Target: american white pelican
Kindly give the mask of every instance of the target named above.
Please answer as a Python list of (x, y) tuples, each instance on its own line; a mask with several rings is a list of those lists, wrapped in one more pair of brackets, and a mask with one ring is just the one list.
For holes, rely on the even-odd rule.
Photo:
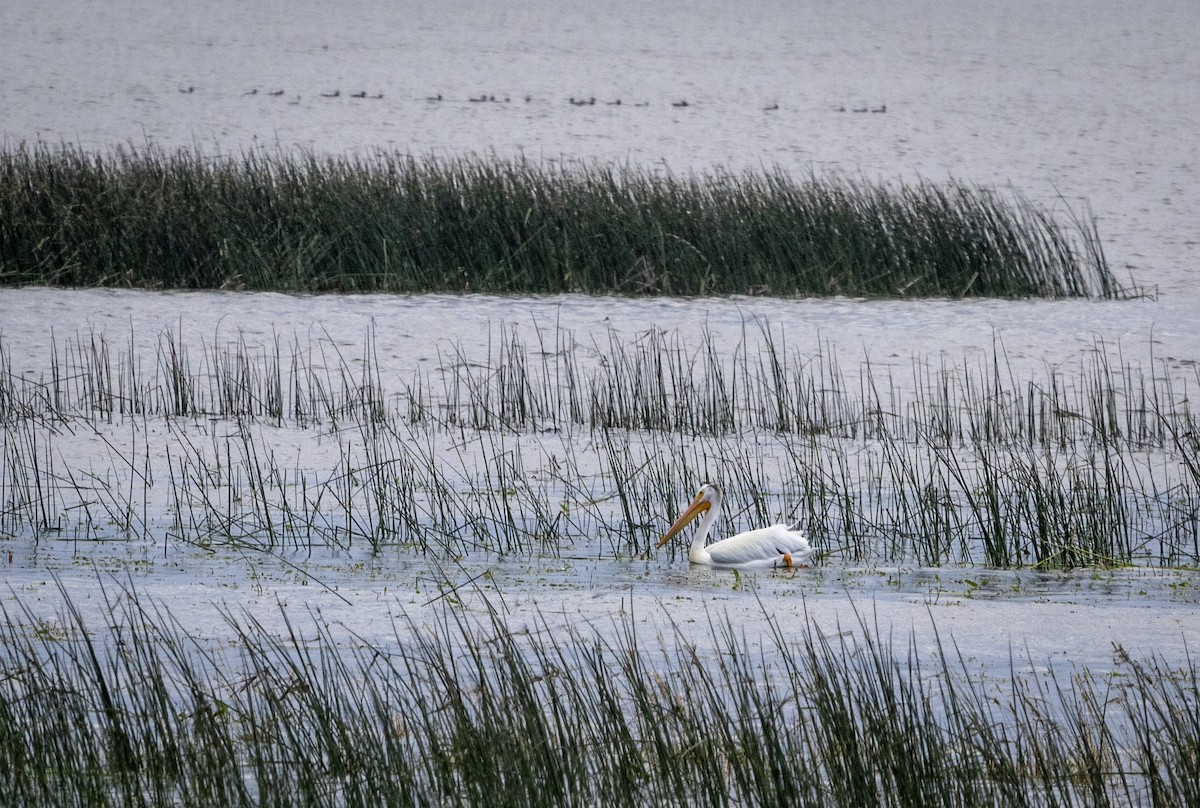
[(667, 531), (657, 546), (661, 547), (698, 516), (704, 514), (689, 549), (689, 559), (693, 563), (725, 568), (752, 569), (790, 568), (807, 565), (807, 561), (814, 551), (803, 533), (780, 524), (741, 533), (706, 546), (705, 542), (711, 527), (717, 516), (722, 500), (721, 488), (713, 484), (704, 484), (689, 506)]

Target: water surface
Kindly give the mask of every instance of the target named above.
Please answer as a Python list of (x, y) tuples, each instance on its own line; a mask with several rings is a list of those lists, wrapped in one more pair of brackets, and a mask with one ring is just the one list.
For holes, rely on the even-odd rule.
[[(1200, 19), (1191, 0), (1024, 0), (1001, 7), (977, 0), (896, 4), (861, 0), (832, 5), (761, 0), (748, 3), (527, 2), (501, 9), (480, 0), (441, 2), (255, 3), (132, 2), (106, 6), (78, 0), (52, 4), (14, 0), (0, 14), (0, 134), (8, 144), (39, 140), (103, 150), (131, 142), (231, 153), (262, 147), (342, 153), (383, 148), (420, 155), (527, 157), (534, 160), (619, 162), (682, 172), (779, 166), (798, 174), (833, 171), (883, 180), (924, 178), (1013, 187), (1047, 205), (1091, 203), (1115, 269), (1169, 293), (1194, 293), (1200, 207), (1196, 131), (1200, 131)], [(571, 98), (596, 98), (596, 105), (572, 106)]]
[[(17, 375), (46, 373), (51, 344), (93, 335), (151, 352), (165, 330), (191, 344), (328, 334), (356, 362), (372, 324), (385, 373), (404, 380), (458, 345), (469, 355), (485, 354), (501, 323), (515, 325), (528, 341), (540, 329), (562, 328), (584, 336), (668, 329), (689, 341), (704, 328), (725, 345), (765, 322), (799, 351), (834, 345), (842, 355), (904, 369), (915, 355), (970, 362), (1000, 344), (1018, 376), (1068, 364), (1099, 345), (1128, 362), (1166, 361), (1181, 385), (1196, 383), (1200, 186), (1200, 49), (1200, 17), (1192, 0), (1099, 0), (906, 3), (674, 2), (524, 3), (504, 8), (478, 0), (443, 2), (125, 2), (11, 0), (0, 11), (0, 133), (9, 149), (23, 142), (65, 143), (102, 151), (128, 144), (235, 154), (259, 148), (341, 153), (391, 149), (413, 154), (613, 162), (678, 173), (781, 167), (797, 176), (830, 172), (882, 181), (945, 180), (1013, 188), (1058, 211), (1097, 216), (1105, 249), (1118, 275), (1158, 289), (1158, 299), (1128, 302), (764, 300), (620, 300), (604, 298), (347, 297), (0, 289), (0, 334)], [(634, 608), (653, 631), (663, 618), (703, 623), (706, 609), (726, 609), (752, 627), (766, 610), (789, 621), (812, 615), (833, 631), (864, 608), (901, 632), (944, 626), (984, 668), (1004, 674), (1010, 646), (1029, 649), (1029, 657), (1105, 667), (1114, 643), (1178, 656), (1197, 641), (1192, 579), (1187, 573), (1080, 573), (1062, 577), (963, 571), (821, 569), (793, 577), (766, 575), (741, 579), (663, 561), (469, 559), (443, 573), (407, 556), (317, 564), (309, 578), (269, 558), (207, 557), (184, 547), (25, 545), (6, 537), (0, 548), (15, 547), (4, 596), (49, 609), (57, 603), (49, 574), (99, 605), (95, 565), (127, 574), (206, 631), (219, 632), (215, 598), (265, 614), (278, 602), (312, 605), (365, 632), (396, 612), (440, 608), (439, 592), (492, 569), (491, 588), (458, 592), (464, 608), (484, 614), (501, 600), (511, 621), (528, 620), (534, 609), (597, 622)]]

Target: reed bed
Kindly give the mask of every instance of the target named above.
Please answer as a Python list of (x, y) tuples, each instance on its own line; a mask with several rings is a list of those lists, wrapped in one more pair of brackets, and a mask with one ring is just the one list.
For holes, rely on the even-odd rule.
[[(919, 359), (888, 369), (865, 361), (849, 371), (830, 346), (808, 355), (791, 350), (766, 327), (729, 351), (706, 340), (693, 347), (659, 330), (582, 345), (571, 332), (539, 333), (531, 344), (503, 325), (484, 358), (448, 350), (437, 367), (387, 389), (371, 332), (353, 360), (321, 342), (210, 343), (197, 350), (169, 332), (159, 337), (153, 367), (91, 335), (55, 346), (45, 376), (8, 372), (0, 386), (0, 531), (41, 540), (126, 539), (281, 550), (400, 546), (435, 554), (494, 553), (644, 557), (700, 480), (721, 481), (730, 504), (718, 529), (730, 533), (773, 522), (801, 520), (828, 561), (1054, 567), (1200, 564), (1200, 453), (1189, 379), (1163, 365), (1141, 368), (1098, 345), (1069, 370), (1047, 368), (1039, 379), (1005, 365), (1002, 345), (985, 359), (959, 364)], [(0, 341), (0, 364), (12, 365)]]
[(999, 340), (988, 353), (961, 362), (913, 356), (901, 364), (878, 365), (866, 358), (850, 369), (832, 344), (807, 353), (789, 346), (782, 331), (762, 322), (733, 345), (718, 345), (706, 332), (696, 341), (655, 328), (628, 336), (613, 329), (585, 341), (569, 330), (536, 331), (531, 342), (514, 325), (498, 324), (482, 357), (451, 345), (434, 368), (385, 383), (377, 356), (377, 328), (366, 329), (360, 353), (347, 358), (330, 336), (248, 342), (244, 335), (189, 347), (175, 331), (160, 332), (150, 366), (128, 336), (123, 349), (94, 332), (49, 345), (46, 371), (14, 373), (9, 349), (0, 333), (0, 425), (25, 419), (116, 423), (131, 416), (229, 419), (332, 431), (368, 421), (389, 421), (417, 428), (522, 432), (639, 431), (721, 436), (754, 433), (926, 442), (948, 447), (987, 444), (1064, 448), (1076, 444), (1139, 448), (1184, 447), (1199, 430), (1189, 402), (1200, 382), (1200, 370), (1179, 372), (1162, 359), (1145, 366), (1124, 359), (1119, 349), (1098, 342), (1069, 365), (1017, 372), (1011, 365)]
[(64, 588), (60, 615), (49, 621), (7, 604), (0, 630), (0, 789), (13, 804), (374, 805), (747, 805), (1190, 805), (1200, 799), (1200, 693), (1194, 661), (1178, 667), (1158, 658), (1135, 660), (1118, 647), (1112, 672), (1052, 669), (1044, 676), (1020, 673), (1017, 658), (1007, 681), (980, 680), (951, 647), (906, 648), (864, 620), (830, 636), (809, 623), (790, 635), (764, 615), (764, 635), (752, 636), (712, 615), (707, 630), (666, 625), (658, 640), (646, 639), (628, 616), (608, 626), (558, 625), (542, 617), (523, 631), (445, 607), (426, 620), (393, 622), (393, 640), (372, 640), (280, 606), (283, 631), (268, 630), (260, 616), (228, 613), (222, 639), (197, 636), (164, 607), (125, 588), (109, 597), (102, 627), (86, 621)]
[(891, 185), (838, 177), (794, 179), (781, 171), (741, 175), (718, 173), (682, 178), (631, 168), (583, 165), (567, 168), (494, 160), (433, 161), (386, 153), (354, 158), (254, 152), (231, 158), (133, 148), (102, 154), (40, 144), (0, 153), (0, 284), (334, 291), (549, 293), (574, 291), (636, 295), (750, 294), (890, 296), (1121, 297), (1130, 295), (1109, 269), (1093, 219), (1070, 211), (1060, 214), (1036, 206), (1016, 192), (1002, 193), (958, 183)]
[(375, 330), (366, 331), (362, 356), (346, 358), (328, 335), (301, 343), (297, 336), (288, 344), (276, 333), (268, 343), (248, 343), (243, 334), (227, 342), (215, 334), (211, 343), (187, 345), (180, 333), (167, 330), (158, 335), (151, 364), (136, 346), (133, 332), (124, 346), (115, 346), (102, 334), (90, 333), (69, 339), (61, 346), (51, 337), (45, 372), (24, 376), (13, 373), (10, 353), (0, 333), (0, 424), (27, 418), (63, 421), (79, 418), (112, 424), (135, 416), (239, 419), (300, 427), (325, 426), (336, 429), (340, 423), (382, 417), (385, 404), (377, 361), (373, 358)]

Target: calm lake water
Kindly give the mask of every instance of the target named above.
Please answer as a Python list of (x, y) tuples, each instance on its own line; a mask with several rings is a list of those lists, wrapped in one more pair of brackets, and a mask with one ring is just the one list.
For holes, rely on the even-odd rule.
[[(1110, 262), (1120, 277), (1158, 290), (1156, 299), (1127, 302), (762, 300), (621, 300), (582, 298), (319, 297), (0, 289), (0, 334), (18, 375), (46, 372), (51, 341), (100, 333), (116, 345), (139, 341), (149, 352), (165, 329), (199, 341), (325, 332), (356, 355), (372, 322), (385, 370), (403, 378), (450, 345), (478, 354), (501, 322), (529, 329), (552, 323), (581, 334), (663, 328), (689, 338), (706, 327), (716, 340), (735, 341), (748, 321), (763, 317), (803, 351), (833, 343), (841, 354), (903, 367), (915, 356), (977, 357), (1001, 340), (1018, 373), (1062, 365), (1101, 342), (1132, 362), (1166, 361), (1182, 384), (1197, 384), (1200, 239), (1200, 17), (1194, 0), (1126, 0), (887, 2), (526, 2), (510, 8), (477, 0), (442, 2), (123, 2), (9, 0), (0, 11), (0, 134), (9, 149), (23, 142), (66, 143), (102, 151), (129, 144), (233, 154), (255, 149), (344, 153), (385, 149), (450, 158), (467, 155), (628, 164), (681, 173), (780, 166), (798, 176), (829, 172), (877, 180), (947, 179), (1012, 188), (1057, 211), (1096, 216)], [(763, 577), (750, 586), (782, 620), (854, 621), (847, 596), (880, 604), (899, 628), (946, 619), (988, 667), (1004, 673), (1010, 642), (1031, 655), (1104, 665), (1115, 639), (1134, 649), (1178, 654), (1200, 640), (1193, 580), (1185, 573), (1109, 575), (1107, 588), (1088, 585), (1088, 574), (1057, 577), (1047, 592), (1020, 580), (973, 588), (960, 573), (913, 578), (912, 571), (882, 571), (897, 586), (863, 586), (849, 572), (823, 569), (820, 579)], [(317, 604), (363, 632), (388, 610), (428, 608), (437, 575), (404, 558), (366, 576), (348, 574), (333, 562), (317, 570), (340, 597), (270, 561), (162, 554), (162, 548), (95, 552), (43, 545), (19, 550), (4, 572), (18, 598), (51, 611), (58, 599), (44, 584), (51, 569), (94, 598), (95, 562), (108, 569), (146, 569), (144, 586), (215, 631), (214, 595), (251, 608), (280, 601)], [(494, 586), (518, 621), (539, 606), (594, 620), (643, 598), (648, 626), (667, 611), (699, 617), (714, 603), (751, 622), (762, 611), (757, 598), (710, 571), (676, 570), (663, 562), (527, 562), (499, 564)], [(445, 581), (468, 580), (477, 568), (447, 570)], [(247, 569), (266, 568), (247, 586)]]

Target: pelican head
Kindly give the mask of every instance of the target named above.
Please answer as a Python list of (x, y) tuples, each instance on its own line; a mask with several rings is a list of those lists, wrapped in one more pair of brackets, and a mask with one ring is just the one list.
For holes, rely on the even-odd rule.
[(720, 487), (714, 484), (706, 483), (699, 490), (687, 508), (670, 527), (656, 546), (660, 548), (681, 531), (696, 518), (712, 509), (720, 508), (722, 493)]

